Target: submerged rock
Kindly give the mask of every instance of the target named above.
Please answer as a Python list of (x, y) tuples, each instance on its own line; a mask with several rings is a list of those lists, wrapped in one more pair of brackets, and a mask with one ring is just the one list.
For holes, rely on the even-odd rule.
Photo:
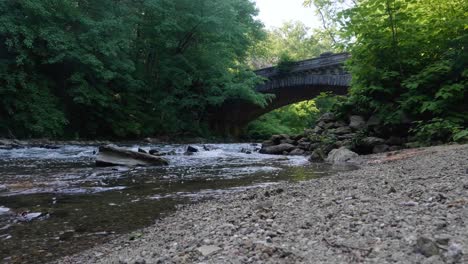
[(340, 147), (342, 148), (332, 150), (326, 159), (326, 162), (333, 164), (342, 164), (347, 162), (354, 158), (360, 156), (356, 153), (351, 151), (345, 147)]
[(96, 166), (102, 167), (115, 166), (126, 166), (130, 167), (135, 166), (153, 166), (168, 165), (168, 163), (165, 159), (148, 154), (136, 152), (110, 145), (108, 145), (99, 147), (99, 153), (96, 159)]

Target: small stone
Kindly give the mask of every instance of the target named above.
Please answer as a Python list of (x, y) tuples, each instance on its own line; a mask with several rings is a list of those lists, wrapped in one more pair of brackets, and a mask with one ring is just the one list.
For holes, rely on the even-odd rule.
[(395, 193), (397, 192), (395, 188), (393, 187), (391, 187), (388, 192), (388, 194)]
[(206, 245), (198, 248), (197, 247), (197, 251), (201, 253), (204, 256), (208, 256), (217, 252), (221, 250), (222, 249), (216, 246), (206, 246)]
[(460, 263), (460, 261), (463, 255), (463, 249), (462, 245), (456, 243), (452, 243), (444, 254), (444, 256), (445, 260), (449, 263)]
[(416, 252), (417, 252), (427, 257), (430, 257), (435, 255), (439, 255), (440, 251), (438, 246), (437, 246), (436, 242), (429, 238), (422, 236), (421, 236), (417, 238), (415, 248)]
[(147, 154), (147, 151), (143, 150), (145, 149), (139, 148), (138, 147), (138, 151), (139, 153), (143, 153)]

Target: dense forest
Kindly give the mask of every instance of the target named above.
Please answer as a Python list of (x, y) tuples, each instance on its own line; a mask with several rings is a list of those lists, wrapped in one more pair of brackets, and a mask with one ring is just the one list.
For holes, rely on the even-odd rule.
[(348, 97), (338, 98), (325, 94), (316, 100), (285, 107), (264, 116), (250, 125), (246, 132), (252, 137), (264, 137), (274, 133), (297, 133), (313, 124), (318, 115), (326, 111), (333, 111), (342, 116), (353, 114), (379, 117), (383, 133), (409, 132), (421, 141), (446, 141), (467, 139), (468, 116), (467, 23), (468, 2), (461, 0), (358, 0), (306, 0), (303, 7), (314, 6), (322, 22), (322, 30), (311, 30), (299, 23), (290, 22), (277, 29), (266, 30), (256, 18), (257, 12), (254, 3), (248, 0), (109, 0), (97, 1), (77, 0), (19, 1), (0, 1), (0, 136), (26, 138), (35, 137), (90, 138), (100, 137), (121, 138), (166, 135), (209, 135), (209, 110), (231, 99), (247, 100), (258, 105), (267, 105), (269, 97), (255, 92), (253, 87), (263, 81), (251, 70), (283, 62), (312, 58), (326, 51), (347, 51), (353, 55), (347, 66), (354, 79)]

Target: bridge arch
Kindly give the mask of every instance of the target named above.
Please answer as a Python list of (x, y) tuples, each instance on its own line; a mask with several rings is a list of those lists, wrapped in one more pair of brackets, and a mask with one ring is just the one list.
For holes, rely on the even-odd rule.
[(266, 82), (256, 87), (257, 92), (275, 95), (274, 99), (265, 107), (261, 107), (245, 101), (238, 100), (225, 102), (211, 117), (211, 123), (214, 129), (223, 134), (238, 136), (243, 128), (249, 123), (264, 114), (284, 106), (304, 101), (313, 99), (323, 92), (331, 92), (337, 95), (344, 95), (347, 93), (351, 79), (351, 75), (345, 71), (343, 65), (350, 55), (347, 53), (342, 53), (336, 54), (326, 53), (317, 58), (294, 63), (286, 70), (273, 67), (257, 70), (256, 74), (265, 78)]

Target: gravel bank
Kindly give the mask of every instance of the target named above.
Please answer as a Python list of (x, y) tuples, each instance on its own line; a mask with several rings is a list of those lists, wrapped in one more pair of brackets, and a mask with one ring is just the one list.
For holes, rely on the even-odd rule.
[(155, 225), (80, 254), (62, 259), (60, 263), (368, 263), (468, 263), (468, 145), (459, 146), (453, 145), (406, 151), (390, 156), (385, 154), (360, 157), (361, 169), (338, 174), (334, 176), (297, 184), (284, 184), (261, 190), (255, 190), (217, 200), (185, 207), (171, 216), (158, 221)]

